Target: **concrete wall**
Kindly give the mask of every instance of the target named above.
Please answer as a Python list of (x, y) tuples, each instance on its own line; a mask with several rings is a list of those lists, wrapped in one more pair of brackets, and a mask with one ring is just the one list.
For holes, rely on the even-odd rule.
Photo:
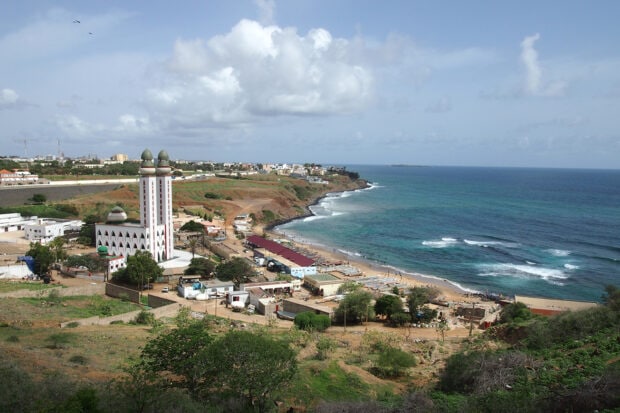
[(129, 288), (113, 284), (107, 283), (105, 285), (105, 294), (111, 297), (119, 298), (123, 298), (127, 300), (132, 302), (139, 303), (140, 292)]
[[(116, 321), (120, 321), (127, 323), (134, 321), (135, 319), (142, 310), (137, 310), (131, 312), (108, 317), (100, 317), (96, 316), (88, 318), (73, 320), (61, 323), (59, 327), (64, 328), (68, 325), (74, 323), (81, 326), (90, 325), (108, 325)], [(179, 310), (184, 306), (179, 303), (175, 303), (166, 306), (153, 309), (147, 311), (153, 314), (156, 319), (163, 317), (173, 317), (177, 315)]]
[(172, 304), (176, 303), (176, 301), (172, 300), (162, 297), (148, 294), (148, 306), (152, 308), (157, 308), (166, 306)]

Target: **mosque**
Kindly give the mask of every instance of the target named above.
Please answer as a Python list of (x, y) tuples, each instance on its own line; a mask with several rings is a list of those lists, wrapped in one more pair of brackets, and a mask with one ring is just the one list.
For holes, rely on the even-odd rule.
[(168, 153), (164, 149), (159, 152), (156, 163), (150, 149), (145, 149), (141, 156), (141, 166), (139, 170), (140, 223), (128, 223), (126, 213), (118, 206), (112, 209), (108, 216), (106, 224), (96, 224), (96, 245), (99, 251), (107, 249), (107, 254), (111, 256), (122, 257), (124, 262), (128, 256), (134, 255), (138, 251), (149, 251), (155, 261), (162, 262), (173, 258), (174, 248), (174, 241), (172, 215), (172, 185), (171, 170)]

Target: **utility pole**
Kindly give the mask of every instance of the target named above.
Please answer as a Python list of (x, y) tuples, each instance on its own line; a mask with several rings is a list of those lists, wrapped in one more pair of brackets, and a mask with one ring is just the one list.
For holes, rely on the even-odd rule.
[(344, 331), (346, 334), (346, 325), (347, 315), (346, 300), (344, 303)]
[(475, 305), (477, 303), (473, 302), (472, 304), (472, 308), (470, 314), (470, 323), (469, 334), (470, 338), (472, 336), (473, 326), (473, 321)]

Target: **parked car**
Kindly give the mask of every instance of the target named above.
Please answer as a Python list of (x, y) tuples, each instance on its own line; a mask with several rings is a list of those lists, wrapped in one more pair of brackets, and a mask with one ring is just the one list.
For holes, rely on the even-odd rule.
[(153, 285), (151, 284), (147, 284), (143, 285), (143, 286), (142, 290), (148, 290), (153, 289)]
[(162, 293), (167, 293), (169, 292), (169, 288), (167, 287), (163, 287), (162, 289)]

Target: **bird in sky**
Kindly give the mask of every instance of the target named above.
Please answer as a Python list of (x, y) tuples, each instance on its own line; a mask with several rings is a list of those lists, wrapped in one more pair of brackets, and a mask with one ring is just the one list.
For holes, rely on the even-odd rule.
[(82, 23), (78, 20), (73, 20), (73, 23)]

